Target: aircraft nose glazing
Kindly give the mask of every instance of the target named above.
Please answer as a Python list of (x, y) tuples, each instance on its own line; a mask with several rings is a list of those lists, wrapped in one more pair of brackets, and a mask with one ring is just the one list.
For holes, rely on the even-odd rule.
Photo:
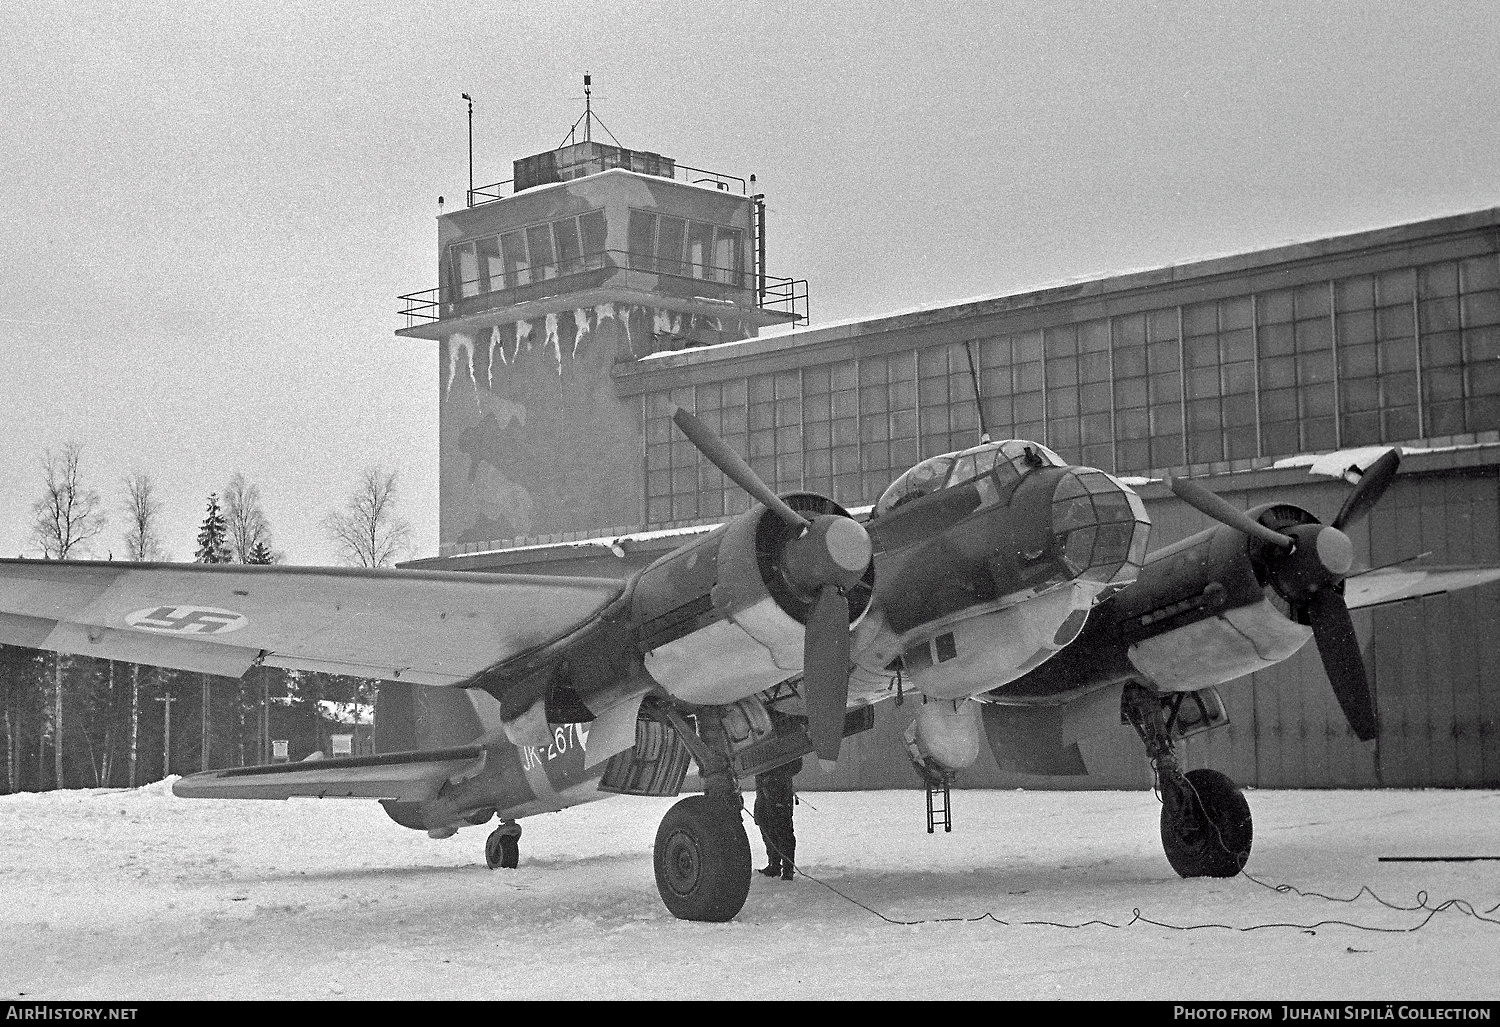
[(1150, 521), (1142, 501), (1130, 488), (1104, 472), (1088, 468), (1078, 468), (1069, 471), (1060, 478), (1054, 492), (1052, 507), (1052, 527), (1058, 550), (1075, 577), (1102, 582), (1126, 581), (1137, 577), (1144, 561)]

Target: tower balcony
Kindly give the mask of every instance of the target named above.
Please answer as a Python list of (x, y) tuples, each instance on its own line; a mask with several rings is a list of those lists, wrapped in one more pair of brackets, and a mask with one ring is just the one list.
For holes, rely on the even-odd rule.
[(403, 325), (395, 334), (410, 338), (441, 339), (453, 332), (476, 329), (504, 321), (530, 319), (565, 310), (608, 303), (640, 305), (669, 311), (732, 318), (757, 328), (778, 324), (808, 324), (808, 281), (672, 260), (650, 254), (618, 250), (601, 250), (546, 264), (514, 267), (398, 297)]

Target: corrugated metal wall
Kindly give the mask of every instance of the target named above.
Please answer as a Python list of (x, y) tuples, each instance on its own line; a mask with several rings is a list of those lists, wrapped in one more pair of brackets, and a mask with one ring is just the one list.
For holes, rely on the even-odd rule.
[[(1276, 668), (1221, 686), (1231, 725), (1188, 741), (1182, 751), (1189, 767), (1212, 766), (1244, 785), (1267, 788), (1310, 787), (1500, 787), (1500, 585), (1496, 584), (1353, 614), (1372, 679), (1381, 720), (1381, 737), (1373, 746), (1358, 741), (1348, 730), (1312, 643)], [(1350, 532), (1360, 566), (1380, 566), (1429, 552), (1424, 565), (1500, 563), (1500, 467), (1482, 465), (1400, 475), (1366, 521)], [(876, 730), (848, 740), (849, 754), (833, 775), (823, 775), (812, 762), (797, 781), (803, 789), (917, 788), (917, 777), (905, 759), (901, 735), (914, 714), (915, 704), (899, 708), (888, 702), (877, 708)], [(1055, 778), (1001, 773), (986, 748), (979, 763), (960, 775), (960, 787), (1009, 788), (1143, 788), (1151, 782), (1141, 743), (1129, 727), (1083, 743), (1088, 778)], [(1274, 500), (1295, 503), (1330, 521), (1348, 491), (1340, 482), (1279, 472), (1276, 481), (1238, 492), (1225, 487), (1233, 478), (1208, 483), (1245, 509)], [(1206, 527), (1203, 517), (1171, 498), (1147, 499), (1153, 522), (1153, 549)]]

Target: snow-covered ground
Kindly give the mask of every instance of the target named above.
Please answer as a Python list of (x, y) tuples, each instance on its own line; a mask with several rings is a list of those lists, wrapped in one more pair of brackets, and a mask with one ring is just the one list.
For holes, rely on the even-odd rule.
[(713, 925), (675, 921), (656, 896), (649, 855), (657, 822), (672, 800), (616, 799), (526, 821), (520, 870), (490, 872), (482, 862), (483, 826), (439, 842), (397, 826), (368, 800), (212, 801), (176, 799), (161, 783), (133, 791), (96, 790), (0, 797), (0, 998), (805, 998), (1500, 999), (1500, 862), (1381, 863), (1379, 856), (1500, 856), (1500, 791), (1251, 792), (1257, 835), (1248, 871), (1262, 882), (1347, 899), (1367, 888), (1409, 911), (1386, 908), (1367, 893), (1349, 903), (1265, 887), (1247, 878), (1178, 880), (1159, 851), (1155, 797), (1141, 792), (955, 792), (955, 832), (926, 835), (921, 792), (812, 793), (798, 811), (799, 857), (808, 876), (788, 884), (755, 877), (747, 907), (731, 924)]

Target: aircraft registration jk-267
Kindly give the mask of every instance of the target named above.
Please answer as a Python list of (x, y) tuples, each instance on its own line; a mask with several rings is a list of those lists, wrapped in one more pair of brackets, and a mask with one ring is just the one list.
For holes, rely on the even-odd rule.
[(1003, 766), (1038, 773), (1083, 773), (1077, 739), (1127, 720), (1142, 738), (1162, 801), (1160, 834), (1169, 864), (1182, 876), (1233, 876), (1246, 864), (1253, 834), (1248, 803), (1227, 776), (1208, 768), (1184, 772), (1174, 750), (1181, 737), (1228, 723), (1215, 687), (1277, 663), (1314, 638), (1339, 703), (1359, 739), (1376, 737), (1376, 713), (1348, 610), (1495, 580), (1500, 569), (1352, 571), (1353, 546), (1343, 530), (1363, 519), (1394, 478), (1400, 455), (1391, 449), (1367, 465), (1331, 524), (1286, 503), (1242, 511), (1188, 480), (1169, 481), (1174, 493), (1219, 523), (1148, 556), (1149, 517), (1139, 496), (1110, 473), (1068, 464), (1043, 445), (1014, 439), (927, 459), (896, 479), (863, 524), (826, 497), (802, 493), (779, 496), (691, 413), (678, 409), (673, 421), (712, 463), (756, 500), (752, 507), (625, 580), (457, 572), (0, 560), (0, 642), (236, 677), (259, 665), (376, 677), (375, 755), (210, 771), (180, 779), (175, 793), (194, 798), (376, 797), (396, 823), (441, 837), (500, 818), (485, 847), (489, 866), (516, 866), (521, 818), (617, 794), (676, 796), (694, 759), (704, 788), (670, 807), (655, 836), (654, 873), (665, 906), (680, 919), (724, 922), (742, 910), (752, 874), (739, 781), (809, 753), (836, 761), (842, 738), (871, 724), (869, 705), (905, 690), (924, 696), (906, 742), (932, 793), (977, 757), (984, 735)]

